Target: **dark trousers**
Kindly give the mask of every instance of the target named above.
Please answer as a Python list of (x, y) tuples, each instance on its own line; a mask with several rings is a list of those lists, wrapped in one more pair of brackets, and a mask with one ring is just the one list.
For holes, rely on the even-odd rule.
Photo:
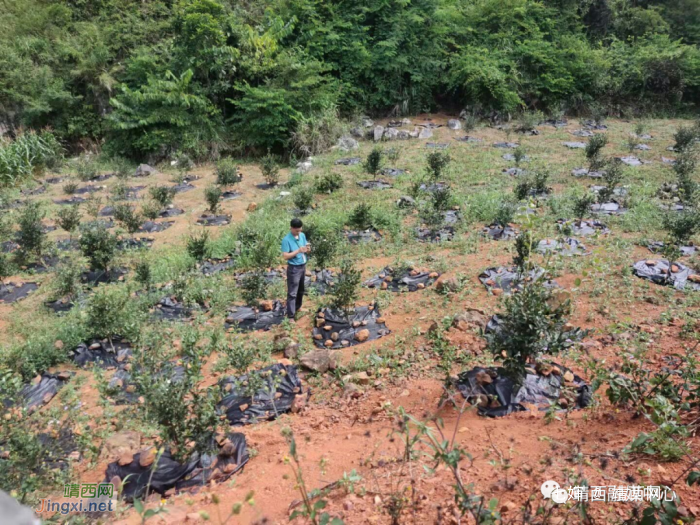
[(304, 289), (306, 269), (306, 265), (296, 265), (288, 264), (287, 273), (287, 287), (288, 291), (286, 307), (287, 317), (294, 318), (296, 312), (301, 309), (304, 293)]

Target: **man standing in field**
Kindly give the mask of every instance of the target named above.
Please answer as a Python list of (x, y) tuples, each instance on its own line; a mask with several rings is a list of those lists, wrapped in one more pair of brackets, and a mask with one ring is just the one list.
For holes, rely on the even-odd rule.
[(286, 311), (287, 317), (291, 319), (295, 319), (295, 315), (301, 308), (303, 299), (307, 257), (310, 247), (307, 242), (305, 235), (302, 231), (303, 223), (299, 218), (293, 218), (290, 224), (290, 231), (283, 239), (281, 245), (282, 252), (284, 259), (288, 262), (287, 275), (287, 286), (288, 292), (287, 296)]

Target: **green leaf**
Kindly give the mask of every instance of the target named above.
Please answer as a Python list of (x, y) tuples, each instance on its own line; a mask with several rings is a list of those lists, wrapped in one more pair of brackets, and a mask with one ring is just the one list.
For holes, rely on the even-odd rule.
[(319, 500), (314, 503), (313, 508), (316, 510), (320, 510), (324, 509), (327, 505), (327, 502), (324, 500)]
[(580, 287), (582, 282), (580, 278), (576, 278), (574, 282), (574, 283), (576, 287)]
[(134, 507), (138, 514), (143, 514), (144, 510), (143, 504), (140, 500), (136, 499), (135, 499), (133, 503)]
[(700, 471), (691, 471), (688, 476), (686, 481), (689, 486), (696, 484), (700, 485)]

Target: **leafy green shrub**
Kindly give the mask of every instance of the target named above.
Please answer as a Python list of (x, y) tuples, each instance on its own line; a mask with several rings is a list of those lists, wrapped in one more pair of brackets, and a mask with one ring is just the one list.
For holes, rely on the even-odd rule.
[(587, 193), (575, 199), (573, 207), (575, 217), (580, 221), (581, 221), (590, 214), (591, 207), (595, 202), (596, 199), (595, 196), (589, 193)]
[(159, 217), (162, 208), (159, 202), (151, 200), (143, 203), (141, 207), (141, 215), (145, 218), (149, 220), (154, 220)]
[(627, 138), (626, 144), (627, 148), (630, 153), (633, 153), (636, 148), (640, 143), (640, 139), (635, 135), (634, 134), (630, 134)]
[(224, 158), (217, 163), (216, 170), (217, 184), (224, 187), (233, 186), (241, 181), (241, 176), (238, 170), (238, 165), (232, 158)]
[(102, 207), (102, 199), (91, 194), (84, 203), (84, 206), (87, 214), (93, 218), (97, 218)]
[(326, 268), (331, 264), (334, 259), (341, 241), (340, 233), (338, 229), (327, 224), (319, 225), (312, 223), (305, 226), (305, 232), (311, 246), (310, 256), (314, 259), (316, 266), (321, 269)]
[(693, 236), (700, 231), (700, 212), (693, 210), (685, 210), (680, 212), (669, 212), (664, 215), (663, 226), (669, 235), (671, 239), (672, 244), (679, 246), (687, 244)]
[(261, 166), (261, 170), (264, 178), (266, 182), (269, 186), (276, 186), (279, 181), (279, 165), (275, 156), (268, 152), (267, 155), (263, 157)]
[(193, 233), (190, 234), (187, 239), (186, 248), (189, 255), (196, 261), (201, 261), (211, 257), (212, 248), (210, 242), (209, 232), (206, 230), (202, 230), (199, 234)]
[(86, 311), (87, 315), (87, 325), (93, 337), (110, 339), (116, 336), (130, 337), (138, 328), (138, 313), (134, 302), (131, 298), (129, 290), (118, 286), (99, 286), (88, 299)]
[(82, 156), (75, 160), (75, 168), (78, 179), (84, 182), (92, 180), (96, 178), (98, 174), (96, 162), (87, 156)]
[(330, 194), (342, 188), (343, 184), (343, 180), (341, 175), (337, 173), (333, 172), (328, 172), (320, 177), (317, 176), (315, 180), (315, 190), (319, 193), (326, 193)]
[(79, 294), (82, 288), (81, 281), (81, 270), (80, 265), (75, 263), (75, 261), (69, 261), (60, 265), (57, 270), (51, 287), (56, 298), (68, 297), (72, 298)]
[(440, 188), (433, 192), (432, 193), (430, 198), (433, 209), (439, 212), (444, 212), (450, 210), (454, 205), (454, 197), (452, 191), (448, 186), (444, 188)]
[(18, 217), (17, 223), (19, 228), (16, 235), (16, 239), (23, 257), (30, 255), (41, 256), (46, 236), (42, 222), (45, 214), (37, 202), (29, 202), (21, 211)]
[(598, 202), (601, 203), (607, 202), (614, 196), (615, 190), (622, 180), (624, 176), (624, 170), (622, 162), (621, 162), (616, 159), (612, 159), (606, 164), (606, 168), (602, 175), (602, 179), (605, 183), (605, 185), (598, 193)]
[(530, 229), (519, 233), (515, 240), (515, 249), (516, 253), (513, 259), (513, 263), (521, 274), (525, 274), (529, 269), (530, 256), (538, 241)]
[(373, 226), (372, 213), (372, 207), (368, 204), (363, 202), (357, 205), (351, 213), (347, 222), (348, 226), (361, 230), (365, 230), (370, 228)]
[(340, 268), (340, 272), (331, 291), (331, 303), (333, 307), (341, 310), (347, 313), (353, 308), (354, 304), (358, 297), (359, 286), (361, 281), (361, 272), (353, 265), (352, 261), (346, 258), (341, 261)]
[(517, 209), (517, 204), (511, 200), (507, 199), (504, 199), (499, 202), (494, 218), (494, 223), (503, 227), (508, 225), (513, 222)]
[(680, 127), (674, 134), (674, 138), (675, 142), (674, 149), (679, 152), (682, 152), (688, 149), (694, 145), (697, 137), (698, 137), (698, 132), (695, 128), (689, 127)]
[(106, 271), (114, 257), (117, 246), (117, 237), (109, 233), (104, 224), (97, 222), (90, 222), (81, 225), (80, 232), (79, 243), (82, 254), (88, 259), (92, 270), (99, 271), (99, 270)]
[(365, 161), (363, 166), (366, 172), (372, 176), (375, 180), (382, 166), (383, 156), (384, 153), (382, 148), (378, 146), (375, 146), (368, 155)]
[(308, 210), (312, 207), (314, 194), (310, 189), (306, 188), (298, 188), (294, 193), (293, 197), (293, 201), (298, 210), (304, 212)]
[(140, 284), (148, 289), (152, 283), (153, 277), (151, 266), (146, 259), (142, 259), (137, 262), (135, 266), (135, 280)]
[(208, 208), (211, 213), (216, 213), (220, 203), (223, 193), (220, 187), (215, 185), (211, 185), (206, 187), (204, 193), (205, 199), (208, 205)]
[(544, 118), (542, 112), (538, 111), (526, 111), (521, 114), (518, 124), (517, 131), (525, 133), (530, 132), (536, 129), (536, 128)]
[(128, 179), (133, 172), (133, 168), (130, 162), (125, 158), (117, 156), (111, 160), (111, 165), (115, 175), (119, 180), (124, 180)]
[(608, 138), (606, 134), (599, 133), (601, 134), (595, 134), (589, 138), (585, 148), (585, 154), (589, 164), (589, 170), (594, 171), (600, 169), (604, 164), (601, 154), (602, 150), (608, 143)]
[(149, 192), (153, 200), (159, 203), (162, 208), (164, 208), (171, 204), (176, 192), (173, 187), (159, 185), (149, 188)]
[(81, 218), (80, 210), (78, 205), (71, 205), (73, 206), (64, 207), (58, 211), (56, 221), (59, 227), (70, 234), (74, 232), (80, 224)]
[(524, 378), (526, 365), (535, 365), (542, 355), (554, 355), (572, 345), (566, 325), (571, 300), (556, 300), (553, 291), (545, 286), (541, 278), (531, 281), (526, 281), (520, 291), (506, 297), (503, 304), (504, 310), (501, 315), (502, 323), (500, 330), (486, 334), (487, 345), (496, 358), (503, 358), (503, 367), (512, 378), (519, 382)]
[(14, 273), (14, 269), (11, 263), (10, 256), (4, 252), (0, 252), (0, 285), (8, 277), (12, 276)]
[(690, 205), (694, 205), (698, 199), (698, 184), (694, 179), (694, 175), (697, 165), (697, 157), (693, 149), (689, 148), (683, 150), (679, 153), (673, 166), (673, 169), (677, 177), (677, 181), (679, 189), (679, 196), (682, 202)]
[(63, 185), (63, 192), (68, 195), (72, 195), (76, 192), (78, 188), (78, 184), (74, 181), (70, 181)]
[(514, 150), (513, 155), (516, 166), (519, 166), (521, 162), (525, 159), (526, 156), (525, 151), (521, 146), (519, 146)]
[(441, 151), (435, 151), (427, 154), (427, 172), (430, 179), (437, 182), (442, 176), (444, 171), (450, 163), (452, 159), (449, 153)]
[(120, 180), (112, 187), (111, 192), (112, 197), (116, 200), (126, 200), (128, 193), (128, 187), (125, 182)]
[(243, 300), (249, 305), (254, 305), (258, 304), (258, 301), (264, 298), (266, 294), (270, 284), (265, 278), (265, 273), (261, 270), (255, 270), (257, 271), (250, 272), (242, 279), (241, 286)]
[(114, 218), (128, 233), (132, 235), (138, 231), (143, 223), (143, 218), (135, 209), (135, 208), (127, 204), (119, 204), (114, 206)]

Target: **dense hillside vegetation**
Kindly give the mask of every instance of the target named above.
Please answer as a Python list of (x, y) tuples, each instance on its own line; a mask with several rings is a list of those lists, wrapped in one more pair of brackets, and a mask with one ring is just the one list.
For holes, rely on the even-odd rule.
[(51, 126), (61, 141), (73, 150), (103, 144), (108, 152), (134, 158), (163, 158), (180, 152), (201, 160), (230, 147), (257, 152), (291, 150), (293, 133), (301, 126), (312, 130), (327, 123), (335, 114), (414, 114), (421, 111), (468, 108), (484, 115), (516, 112), (524, 107), (548, 112), (633, 114), (641, 111), (671, 113), (685, 112), (700, 100), (700, 0), (671, 0), (294, 0), (234, 2), (211, 0), (69, 0), (5, 0), (0, 17), (0, 125), (13, 135), (17, 129)]

